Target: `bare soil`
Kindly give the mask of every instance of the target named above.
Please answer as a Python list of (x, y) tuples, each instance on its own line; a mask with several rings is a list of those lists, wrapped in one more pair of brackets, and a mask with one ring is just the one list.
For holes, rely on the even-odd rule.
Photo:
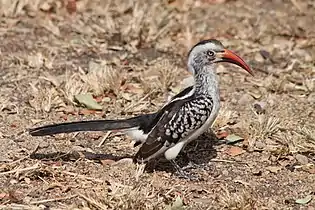
[[(0, 209), (309, 209), (315, 209), (315, 13), (315, 5), (313, 0), (274, 0), (270, 1), (228, 0), (218, 3), (209, 0), (197, 1), (182, 0), (149, 2), (145, 1), (78, 1), (76, 12), (68, 14), (75, 9), (68, 5), (68, 10), (57, 0), (36, 4), (32, 1), (0, 1), (0, 68)], [(238, 53), (252, 66), (255, 77), (250, 76), (236, 66), (224, 64), (218, 66), (222, 104), (219, 116), (209, 133), (202, 136), (185, 150), (188, 158), (203, 167), (188, 170), (200, 179), (195, 181), (178, 178), (168, 161), (162, 160), (147, 168), (129, 162), (137, 149), (133, 147), (131, 139), (118, 133), (87, 132), (40, 137), (32, 137), (26, 132), (29, 128), (53, 123), (86, 119), (118, 119), (158, 110), (171, 94), (175, 94), (182, 89), (190, 76), (185, 67), (186, 55), (191, 46), (204, 38), (217, 38), (228, 48)], [(103, 107), (103, 111), (90, 111), (74, 102), (73, 96), (80, 93), (92, 93)], [(245, 140), (228, 144), (222, 139), (226, 133), (240, 136)], [(187, 164), (187, 157), (183, 154), (177, 159), (181, 166)], [(175, 208), (173, 204), (178, 197), (184, 202)]]

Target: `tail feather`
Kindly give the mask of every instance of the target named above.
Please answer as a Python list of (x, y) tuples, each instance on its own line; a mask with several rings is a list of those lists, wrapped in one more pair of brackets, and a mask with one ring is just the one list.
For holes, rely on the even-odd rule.
[(137, 127), (141, 128), (150, 122), (155, 115), (155, 113), (151, 114), (147, 114), (127, 119), (115, 120), (97, 120), (85, 121), (71, 122), (56, 124), (48, 125), (30, 129), (29, 134), (33, 136), (41, 136), (57, 134), (62, 133), (68, 133), (82, 131), (101, 131), (120, 130), (133, 128)]

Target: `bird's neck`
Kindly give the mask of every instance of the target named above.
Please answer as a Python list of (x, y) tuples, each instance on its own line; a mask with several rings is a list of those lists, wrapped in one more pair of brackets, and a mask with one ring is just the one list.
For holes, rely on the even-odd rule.
[(198, 95), (208, 95), (212, 97), (213, 98), (218, 98), (219, 96), (219, 86), (217, 76), (215, 69), (213, 65), (205, 65), (207, 66), (198, 67), (198, 69), (195, 69), (195, 94)]

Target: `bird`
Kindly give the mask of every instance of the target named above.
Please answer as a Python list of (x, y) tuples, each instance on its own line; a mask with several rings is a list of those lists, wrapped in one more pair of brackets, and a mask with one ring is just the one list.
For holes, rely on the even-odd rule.
[(242, 68), (253, 76), (253, 71), (249, 66), (242, 58), (232, 51), (225, 48), (223, 44), (217, 39), (206, 39), (195, 44), (188, 53), (187, 58), (187, 70), (193, 75), (194, 81), (194, 85), (188, 86), (164, 104), (159, 111), (141, 115), (125, 119), (111, 120), (97, 120), (70, 122), (48, 125), (30, 129), (29, 134), (33, 136), (41, 136), (82, 131), (120, 131), (131, 137), (135, 142), (134, 146), (141, 146), (132, 160), (136, 163), (146, 163), (162, 156), (169, 160), (181, 176), (187, 177), (176, 162), (175, 160), (179, 153), (191, 142), (207, 131), (211, 127), (219, 113), (220, 105), (219, 83), (216, 68), (217, 63), (225, 62), (234, 64)]

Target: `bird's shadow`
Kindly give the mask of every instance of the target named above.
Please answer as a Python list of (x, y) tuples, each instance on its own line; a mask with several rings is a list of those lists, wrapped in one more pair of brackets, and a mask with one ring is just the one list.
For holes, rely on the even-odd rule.
[[(211, 131), (203, 134), (197, 139), (186, 146), (184, 150), (179, 154), (175, 161), (180, 167), (184, 167), (191, 163), (198, 166), (206, 166), (211, 160), (217, 156), (217, 153), (213, 146), (220, 144), (215, 134)], [(149, 172), (158, 171), (175, 172), (176, 170), (173, 165), (163, 157), (160, 160), (148, 163), (146, 167), (146, 171)]]
[[(176, 163), (181, 167), (185, 167), (189, 162), (193, 163), (197, 165), (205, 165), (209, 163), (209, 161), (217, 156), (217, 153), (213, 146), (219, 144), (219, 142), (216, 136), (213, 132), (209, 132), (200, 136), (198, 139), (187, 145), (185, 149), (179, 155), (176, 159)], [(39, 153), (35, 150), (30, 156), (30, 158), (35, 159), (50, 161), (55, 161), (60, 160), (68, 162), (75, 161), (79, 159), (86, 159), (95, 161), (99, 162), (105, 159), (116, 161), (127, 158), (133, 158), (129, 155), (124, 156), (120, 156), (109, 154), (96, 153), (84, 151), (59, 152), (47, 153)], [(159, 171), (174, 172), (175, 169), (170, 162), (166, 160), (163, 155), (161, 158), (148, 163), (145, 169), (148, 172)]]
[(95, 153), (91, 152), (83, 151), (73, 151), (69, 152), (63, 152), (43, 153), (32, 153), (29, 158), (41, 160), (47, 160), (45, 161), (51, 160), (55, 161), (60, 160), (67, 162), (76, 161), (80, 159), (85, 159), (97, 161), (106, 160), (104, 159), (109, 160), (118, 161), (125, 158), (132, 158), (132, 156), (127, 156), (129, 155), (123, 156), (118, 156), (110, 154)]

